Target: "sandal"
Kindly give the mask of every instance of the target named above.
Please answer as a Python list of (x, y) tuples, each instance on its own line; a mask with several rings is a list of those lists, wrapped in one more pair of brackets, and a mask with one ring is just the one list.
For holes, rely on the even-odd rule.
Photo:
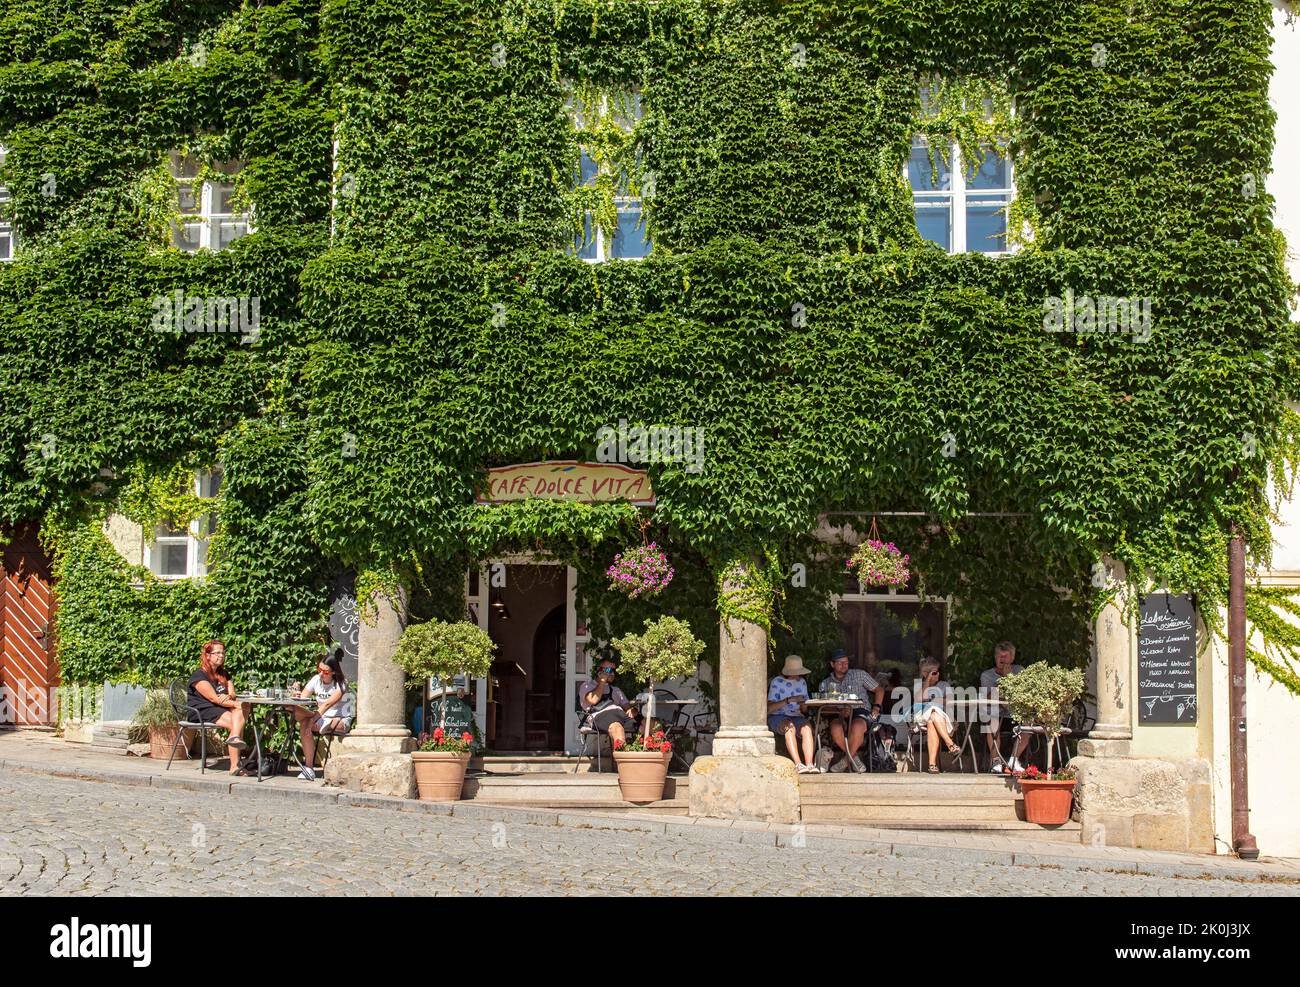
[(948, 746), (947, 751), (950, 755), (956, 756), (960, 754), (961, 750), (959, 746), (954, 743)]
[(940, 769), (937, 764), (933, 764), (927, 767), (927, 773), (931, 773), (935, 774), (940, 773)]

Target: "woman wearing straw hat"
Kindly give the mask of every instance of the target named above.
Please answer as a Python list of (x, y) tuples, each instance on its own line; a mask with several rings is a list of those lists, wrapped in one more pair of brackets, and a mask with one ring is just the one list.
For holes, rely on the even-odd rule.
[[(784, 738), (786, 748), (799, 773), (820, 773), (820, 769), (814, 766), (814, 738), (808, 718), (804, 714), (806, 701), (809, 697), (807, 685), (802, 676), (810, 674), (798, 655), (786, 657), (782, 673), (771, 680), (768, 695), (768, 726), (776, 734)], [(800, 757), (799, 744), (796, 740), (796, 731), (802, 746), (802, 761)]]

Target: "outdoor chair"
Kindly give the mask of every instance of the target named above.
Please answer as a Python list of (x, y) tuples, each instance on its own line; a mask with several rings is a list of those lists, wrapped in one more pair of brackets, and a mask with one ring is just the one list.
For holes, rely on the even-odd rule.
[[(1039, 748), (1039, 738), (1045, 739), (1046, 735), (1044, 728), (1037, 726), (1027, 726), (1017, 725), (1012, 730), (1013, 736), (1018, 737), (1023, 734), (1032, 737), (1030, 744), (1026, 750), (1027, 754), (1037, 755)], [(1056, 738), (1056, 758), (1054, 763), (1057, 770), (1068, 763), (1069, 758), (1066, 746), (1066, 738), (1072, 736), (1071, 728), (1067, 726), (1062, 728), (1061, 734)]]
[(201, 757), (201, 773), (206, 773), (206, 737), (209, 730), (225, 729), (214, 724), (202, 722), (188, 704), (188, 684), (185, 680), (177, 679), (168, 686), (168, 697), (178, 720), (178, 729), (165, 770), (169, 770), (177, 748), (188, 730), (199, 730)]
[(578, 684), (575, 697), (577, 714), (577, 737), (581, 747), (581, 751), (575, 763), (574, 774), (578, 773), (583, 757), (587, 759), (589, 764), (591, 759), (590, 746), (594, 738), (596, 754), (597, 772), (603, 774), (602, 753), (602, 747), (605, 742), (605, 737), (596, 729), (588, 723), (586, 712), (583, 708), (581, 694), (582, 684)]
[(315, 759), (319, 768), (323, 768), (332, 753), (332, 744), (336, 739), (342, 741), (351, 731), (351, 722), (349, 717), (347, 729), (340, 731), (332, 730), (316, 734)]

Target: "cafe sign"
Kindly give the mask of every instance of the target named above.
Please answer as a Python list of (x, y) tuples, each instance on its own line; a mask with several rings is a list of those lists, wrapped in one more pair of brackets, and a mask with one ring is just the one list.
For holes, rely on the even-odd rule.
[(574, 461), (553, 461), (497, 467), (489, 470), (486, 485), (477, 495), (477, 503), (495, 504), (537, 499), (590, 503), (625, 501), (638, 506), (654, 506), (655, 497), (647, 472), (615, 463), (594, 463)]

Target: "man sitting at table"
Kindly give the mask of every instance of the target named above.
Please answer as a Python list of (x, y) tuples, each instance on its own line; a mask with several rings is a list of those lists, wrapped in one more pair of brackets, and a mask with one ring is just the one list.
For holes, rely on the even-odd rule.
[(615, 682), (617, 664), (615, 659), (605, 659), (597, 664), (595, 679), (584, 682), (580, 688), (581, 707), (586, 721), (600, 733), (608, 735), (613, 746), (617, 747), (625, 741), (628, 734), (635, 731), (638, 712)]
[[(858, 755), (872, 721), (878, 719), (882, 708), (884, 687), (863, 669), (850, 668), (850, 658), (843, 649), (838, 649), (830, 657), (831, 675), (823, 680), (820, 686), (821, 693), (839, 693), (856, 695), (865, 705), (854, 707), (847, 715), (835, 715), (830, 721), (829, 727), (833, 744), (839, 748), (829, 766), (830, 772), (844, 772), (850, 767), (857, 772), (864, 772), (868, 769)], [(864, 703), (868, 694), (873, 698), (870, 709)]]
[[(1004, 762), (999, 745), (999, 735), (1004, 707), (990, 702), (986, 707), (985, 728), (992, 773), (1015, 772), (1024, 770), (1019, 759), (1029, 741), (1029, 734), (1021, 734), (1016, 738), (1010, 763)], [(1015, 645), (1008, 641), (1003, 641), (994, 647), (994, 667), (986, 670), (980, 676), (981, 693), (990, 700), (998, 700), (998, 682), (1002, 677), (1023, 671), (1023, 666), (1014, 663)]]

